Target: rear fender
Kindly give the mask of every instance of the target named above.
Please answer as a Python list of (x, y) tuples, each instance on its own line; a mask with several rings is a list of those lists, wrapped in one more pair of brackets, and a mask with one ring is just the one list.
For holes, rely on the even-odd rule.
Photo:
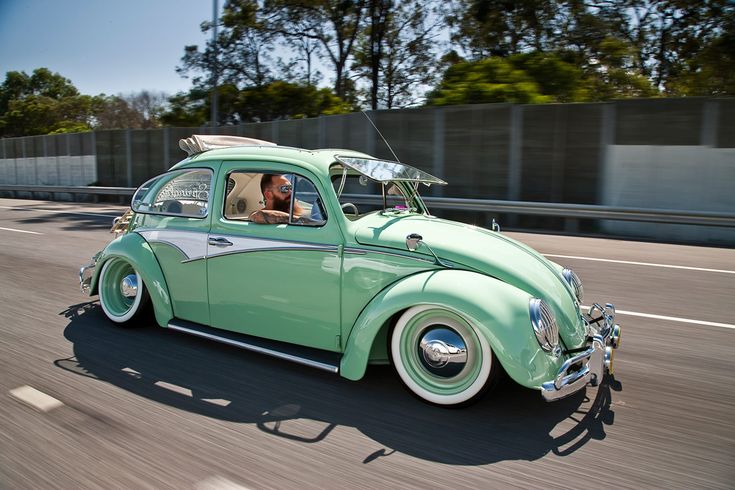
[(101, 253), (97, 259), (95, 270), (90, 286), (90, 295), (98, 294), (98, 281), (101, 270), (107, 260), (117, 257), (126, 259), (140, 275), (147, 289), (151, 299), (157, 323), (165, 327), (173, 317), (173, 311), (166, 282), (158, 262), (149, 244), (138, 233), (126, 233), (111, 242)]
[(445, 269), (420, 273), (404, 279), (386, 288), (371, 301), (358, 318), (347, 341), (340, 367), (340, 374), (347, 379), (358, 380), (364, 375), (373, 343), (382, 326), (398, 313), (410, 307), (423, 304), (435, 305), (454, 311), (474, 325), (487, 340), (501, 364), (513, 380), (526, 387), (537, 388), (556, 373), (562, 361), (541, 350), (534, 335), (530, 321), (528, 293), (501, 281), (475, 272)]

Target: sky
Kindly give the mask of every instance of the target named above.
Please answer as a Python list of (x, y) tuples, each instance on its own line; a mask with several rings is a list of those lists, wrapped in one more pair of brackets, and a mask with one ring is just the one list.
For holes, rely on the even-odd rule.
[[(71, 80), (82, 94), (126, 94), (143, 90), (161, 91), (170, 95), (190, 88), (191, 80), (181, 78), (175, 71), (186, 45), (196, 44), (201, 47), (211, 35), (202, 34), (199, 26), (202, 22), (212, 20), (213, 0), (0, 0), (0, 84), (8, 71), (24, 71), (29, 74), (36, 68), (45, 67)], [(220, 10), (225, 0), (219, 0)]]

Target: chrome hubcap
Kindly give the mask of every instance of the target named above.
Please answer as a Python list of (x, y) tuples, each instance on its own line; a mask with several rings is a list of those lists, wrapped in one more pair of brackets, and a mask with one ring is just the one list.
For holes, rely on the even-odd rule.
[(455, 376), (463, 370), (467, 363), (467, 347), (462, 337), (454, 329), (444, 326), (427, 329), (421, 336), (418, 347), (419, 358), (424, 368), (430, 373), (436, 376), (447, 378)]
[(127, 298), (136, 298), (138, 290), (137, 279), (136, 275), (132, 274), (123, 278), (121, 282), (120, 289), (123, 296)]

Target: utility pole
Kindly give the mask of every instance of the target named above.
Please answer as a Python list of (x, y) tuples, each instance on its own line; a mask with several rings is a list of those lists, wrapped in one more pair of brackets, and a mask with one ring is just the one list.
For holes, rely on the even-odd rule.
[(217, 38), (218, 16), (218, 0), (213, 0), (213, 53), (214, 57), (213, 61), (212, 80), (211, 105), (211, 124), (212, 128), (217, 128), (218, 110), (217, 90), (218, 82), (218, 45)]

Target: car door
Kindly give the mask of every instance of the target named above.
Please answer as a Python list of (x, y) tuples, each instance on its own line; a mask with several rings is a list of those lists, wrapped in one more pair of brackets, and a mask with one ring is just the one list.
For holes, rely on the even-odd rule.
[(171, 171), (152, 179), (141, 186), (134, 196), (132, 206), (138, 215), (135, 231), (147, 241), (156, 257), (164, 275), (175, 317), (203, 324), (209, 324), (208, 292), (206, 285), (206, 263), (207, 241), (211, 218), (210, 213), (211, 203), (210, 196), (214, 172), (208, 168)]
[[(220, 205), (214, 205), (212, 227), (208, 238), (207, 270), (210, 304), (211, 326), (261, 337), (332, 351), (340, 351), (340, 269), (342, 236), (335, 219), (330, 220), (320, 203), (315, 179), (306, 171), (290, 165), (254, 162), (243, 163), (225, 162), (219, 174), (215, 199)], [(250, 213), (261, 207), (260, 179), (263, 173), (286, 174), (293, 184), (296, 202), (305, 208), (311, 207), (309, 223), (259, 224), (249, 220)]]

